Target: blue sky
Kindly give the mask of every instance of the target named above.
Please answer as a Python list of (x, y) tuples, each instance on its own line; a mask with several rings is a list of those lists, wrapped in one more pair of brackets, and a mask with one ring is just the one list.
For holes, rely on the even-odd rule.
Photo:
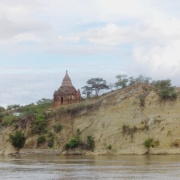
[(42, 98), (52, 98), (55, 90), (60, 86), (66, 70), (68, 70), (73, 83), (76, 88), (80, 88), (85, 85), (88, 79), (94, 77), (101, 77), (107, 80), (108, 84), (116, 81), (115, 76), (119, 74), (125, 74), (129, 76), (137, 76), (141, 74), (157, 79), (171, 79), (174, 85), (180, 86), (179, 78), (180, 72), (180, 53), (179, 49), (180, 45), (180, 1), (178, 0), (111, 0), (93, 0), (89, 1), (79, 0), (55, 0), (51, 1), (45, 0), (0, 0), (0, 101), (0, 106), (6, 106), (10, 104), (26, 104), (34, 102)]

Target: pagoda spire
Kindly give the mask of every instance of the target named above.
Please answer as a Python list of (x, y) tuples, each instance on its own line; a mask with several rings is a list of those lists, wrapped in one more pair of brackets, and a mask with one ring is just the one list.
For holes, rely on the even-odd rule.
[(68, 74), (68, 71), (66, 69), (66, 74), (63, 80), (62, 85), (63, 86), (72, 86), (72, 83), (70, 78)]

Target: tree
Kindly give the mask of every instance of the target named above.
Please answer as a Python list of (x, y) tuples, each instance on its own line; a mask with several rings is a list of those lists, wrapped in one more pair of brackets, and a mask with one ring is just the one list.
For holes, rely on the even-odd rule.
[(0, 112), (4, 112), (5, 110), (5, 108), (0, 106)]
[(87, 87), (89, 88), (86, 88), (92, 91), (95, 91), (95, 96), (98, 97), (100, 91), (105, 89), (109, 89), (109, 87), (107, 85), (106, 81), (104, 79), (100, 78), (91, 78), (93, 79), (89, 79), (87, 82), (88, 86)]
[(118, 87), (125, 88), (127, 86), (128, 80), (127, 76), (125, 75), (118, 75), (115, 77), (119, 80), (115, 83), (115, 87), (120, 88)]
[(36, 104), (39, 105), (47, 105), (45, 104), (50, 105), (52, 104), (52, 99), (50, 99), (42, 98), (42, 99), (37, 101)]
[(21, 106), (17, 104), (13, 104), (15, 105), (9, 105), (7, 106), (7, 110), (14, 110), (19, 108)]
[(163, 80), (153, 81), (153, 83), (152, 83), (156, 88), (157, 92), (161, 99), (162, 100), (176, 100), (178, 96), (178, 94), (175, 90), (175, 89), (171, 84), (171, 80), (167, 79), (169, 80)]
[(109, 87), (111, 90), (112, 92), (114, 85), (111, 83), (110, 82)]
[(135, 84), (136, 80), (135, 81), (134, 77), (129, 77), (129, 86), (131, 86)]
[(165, 90), (171, 87), (171, 80), (167, 79), (169, 80), (163, 80), (153, 81), (152, 83), (156, 88), (158, 91), (161, 90)]
[(10, 134), (9, 136), (9, 140), (10, 142), (13, 146), (18, 152), (19, 155), (19, 150), (24, 147), (25, 141), (26, 139), (24, 135), (21, 131), (16, 131), (15, 135)]
[(146, 77), (142, 75), (139, 75), (135, 80), (135, 82), (140, 83), (142, 83), (149, 84), (151, 79), (150, 77)]
[(91, 96), (92, 92), (92, 88), (87, 86), (85, 86), (81, 88), (83, 89), (82, 94), (86, 95), (87, 99), (88, 98)]

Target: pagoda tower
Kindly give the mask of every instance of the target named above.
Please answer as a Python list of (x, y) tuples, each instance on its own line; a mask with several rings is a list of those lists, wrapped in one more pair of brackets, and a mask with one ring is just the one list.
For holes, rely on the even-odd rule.
[(76, 103), (80, 102), (81, 97), (80, 90), (76, 90), (72, 84), (72, 82), (68, 74), (68, 71), (66, 71), (65, 77), (63, 79), (62, 84), (58, 90), (54, 92), (54, 95), (53, 108), (56, 108), (62, 105), (64, 105)]

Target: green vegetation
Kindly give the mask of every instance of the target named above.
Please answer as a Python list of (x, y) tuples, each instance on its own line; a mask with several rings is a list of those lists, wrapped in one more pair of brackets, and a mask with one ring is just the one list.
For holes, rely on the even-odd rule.
[(112, 145), (111, 144), (107, 146), (107, 149), (111, 150), (112, 149)]
[(131, 135), (130, 136), (133, 140), (134, 135), (138, 130), (139, 129), (135, 126), (133, 127), (129, 127), (128, 125), (123, 124), (122, 128), (122, 132), (123, 136), (127, 135)]
[(143, 145), (144, 143), (144, 145), (148, 150), (149, 152), (151, 145), (152, 147), (153, 142), (153, 138), (147, 138), (146, 140), (145, 138)]
[(48, 147), (52, 148), (53, 146), (54, 148), (54, 138), (55, 138), (54, 134), (50, 132), (48, 135), (47, 144), (48, 142)]
[(154, 147), (158, 147), (160, 144), (161, 143), (157, 140), (155, 141), (153, 141), (153, 145)]
[(99, 93), (101, 90), (105, 90), (109, 89), (105, 80), (101, 78), (91, 78), (93, 79), (89, 79), (87, 82), (87, 86), (82, 87), (83, 91), (83, 95), (84, 93), (88, 98), (92, 93), (94, 90), (95, 92), (95, 97), (98, 97)]
[(169, 80), (157, 80), (159, 81), (154, 81), (153, 84), (155, 87), (157, 92), (161, 99), (162, 100), (164, 101), (169, 100), (173, 101), (177, 99), (178, 95), (178, 94), (175, 90), (175, 88), (171, 85), (171, 81)]
[(85, 110), (89, 111), (90, 110), (94, 108), (99, 107), (99, 102), (94, 104), (95, 103), (83, 102), (79, 102), (81, 103), (72, 104), (64, 106), (59, 107), (58, 109), (58, 113), (61, 114), (72, 114), (70, 115), (74, 116), (80, 112), (80, 111)]
[(94, 138), (91, 136), (87, 136), (87, 149), (90, 150), (94, 150), (95, 146)]
[(37, 117), (36, 118), (32, 123), (32, 133), (37, 134), (45, 133), (46, 132), (46, 128), (47, 124), (45, 117), (43, 114), (39, 114), (35, 116)]
[(44, 135), (40, 136), (39, 136), (37, 140), (37, 145), (38, 147), (46, 142), (46, 139)]
[(56, 123), (53, 127), (55, 132), (58, 133), (62, 130), (62, 126), (59, 122), (57, 125)]
[(15, 135), (10, 134), (9, 136), (9, 140), (11, 144), (12, 144), (14, 148), (16, 148), (19, 153), (19, 150), (24, 147), (25, 141), (26, 139), (24, 135), (21, 131), (17, 131), (16, 130)]
[(129, 128), (129, 125), (123, 124), (122, 129), (123, 134), (126, 134)]
[(2, 116), (2, 120), (1, 125), (4, 126), (9, 126), (13, 124), (13, 122), (14, 124), (17, 119), (18, 121), (18, 118), (12, 115), (7, 115), (3, 117)]
[(5, 108), (0, 106), (0, 113), (5, 111)]
[(66, 151), (67, 150), (70, 149), (74, 149), (79, 147), (83, 145), (82, 141), (79, 135), (74, 136), (65, 146)]
[(77, 135), (75, 136), (71, 139), (70, 140), (65, 146), (65, 148), (66, 150), (78, 148), (89, 150), (93, 151), (95, 147), (95, 142), (93, 137), (91, 136), (87, 136), (87, 141), (88, 142), (84, 143), (81, 138), (79, 133), (77, 131)]
[(115, 86), (118, 90), (119, 87), (124, 88), (127, 86), (128, 80), (127, 76), (125, 75), (118, 75), (115, 77), (119, 80), (115, 83)]

